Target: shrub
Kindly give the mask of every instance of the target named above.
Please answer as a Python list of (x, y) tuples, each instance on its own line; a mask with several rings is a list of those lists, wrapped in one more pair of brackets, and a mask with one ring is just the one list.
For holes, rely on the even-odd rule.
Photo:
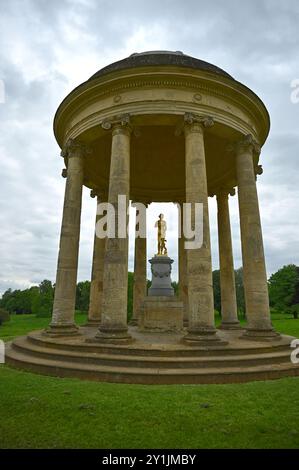
[(2, 308), (0, 308), (0, 326), (3, 322), (11, 320), (10, 319), (10, 315), (8, 311)]
[(43, 308), (39, 308), (41, 309), (36, 314), (35, 316), (38, 318), (51, 318), (51, 311), (48, 310)]
[(295, 304), (291, 306), (286, 309), (285, 308), (286, 313), (293, 315), (294, 319), (298, 319), (299, 313), (299, 304)]

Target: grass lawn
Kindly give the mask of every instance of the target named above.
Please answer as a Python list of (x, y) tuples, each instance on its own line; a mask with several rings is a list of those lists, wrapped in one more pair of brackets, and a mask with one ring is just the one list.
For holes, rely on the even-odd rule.
[[(11, 319), (9, 322), (5, 322), (0, 328), (0, 339), (5, 341), (9, 341), (15, 337), (19, 336), (24, 335), (31, 331), (45, 328), (49, 324), (50, 320), (49, 318), (38, 318), (34, 315), (11, 315)], [(86, 314), (78, 312), (76, 314), (76, 324), (82, 324), (86, 322)]]
[[(0, 448), (278, 448), (299, 448), (299, 432), (297, 424), (299, 419), (299, 377), (273, 381), (226, 385), (146, 386), (86, 382), (74, 379), (61, 379), (36, 375), (11, 369), (0, 364)], [(32, 330), (45, 327), (49, 319), (38, 319), (30, 315), (13, 316), (12, 321), (0, 327), (0, 338), (7, 340)], [(275, 329), (299, 337), (299, 321), (277, 315), (273, 319)], [(84, 314), (77, 314), (76, 321), (81, 324), (85, 321)]]

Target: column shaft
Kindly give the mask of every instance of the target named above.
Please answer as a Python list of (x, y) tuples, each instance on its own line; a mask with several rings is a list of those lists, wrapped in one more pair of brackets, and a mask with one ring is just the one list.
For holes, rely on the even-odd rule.
[(239, 322), (237, 312), (236, 292), (235, 283), (235, 279), (232, 244), (229, 210), (228, 191), (226, 190), (222, 190), (217, 193), (217, 203), (218, 211), (217, 215), (218, 221), (218, 235), (219, 251), (220, 273), (221, 299), (221, 316), (222, 318), (221, 329), (228, 329), (239, 328)]
[(209, 125), (210, 120), (202, 119), (195, 119), (189, 115), (188, 122), (185, 127), (185, 156), (186, 178), (186, 203), (192, 203), (191, 220), (193, 229), (195, 225), (195, 203), (201, 203), (203, 207), (203, 242), (200, 248), (186, 249), (187, 264), (189, 307), (189, 320), (188, 333), (184, 340), (192, 342), (200, 340), (205, 341), (218, 340), (214, 323), (214, 310), (212, 276), (209, 223), (207, 182), (204, 143), (204, 127)]
[[(90, 298), (88, 315), (88, 319), (87, 326), (99, 325), (101, 320), (102, 302), (103, 283), (104, 261), (105, 244), (106, 240), (105, 238), (99, 238), (95, 231), (94, 240), (93, 256), (92, 265), (92, 270), (90, 292)], [(96, 214), (96, 224), (100, 219), (100, 215)], [(97, 196), (97, 205), (101, 202), (100, 198), (101, 197)]]
[[(124, 342), (130, 340), (131, 338), (127, 331), (127, 299), (128, 277), (128, 236), (127, 231), (121, 239), (118, 232), (119, 226), (119, 215), (122, 210), (127, 211), (126, 220), (128, 223), (128, 213), (130, 182), (130, 128), (126, 124), (121, 124), (113, 126), (110, 170), (109, 191), (108, 202), (114, 206), (115, 214), (115, 238), (107, 238), (104, 261), (103, 292), (102, 311), (101, 322), (98, 334), (96, 336), (97, 340), (112, 342)], [(119, 204), (119, 195), (125, 198), (125, 206), (120, 208)]]
[(54, 300), (52, 321), (48, 330), (48, 334), (59, 334), (64, 335), (77, 333), (77, 328), (74, 323), (75, 304), (79, 246), (81, 210), (83, 175), (83, 159), (84, 147), (80, 143), (73, 141), (68, 141), (65, 152), (68, 163), (64, 202), (59, 251)]
[(141, 305), (146, 295), (147, 284), (146, 269), (146, 238), (137, 237), (135, 240), (135, 246), (134, 269), (134, 273), (133, 296), (133, 311), (132, 324), (137, 324), (138, 319), (140, 312)]
[(262, 232), (256, 183), (253, 160), (253, 152), (259, 150), (256, 143), (253, 141), (252, 136), (248, 135), (236, 146), (236, 163), (238, 183), (238, 192), (240, 219), (244, 280), (245, 297), (247, 321), (248, 321), (247, 330), (244, 336), (259, 337), (273, 337), (278, 336), (274, 331), (271, 324), (268, 293), (267, 279), (264, 254)]
[(185, 239), (184, 241), (183, 227), (182, 204), (179, 213), (180, 235), (178, 241), (179, 275), (179, 297), (183, 304), (183, 310), (184, 308), (183, 316), (184, 326), (188, 326), (188, 293), (187, 270), (187, 262), (186, 251), (184, 245)]

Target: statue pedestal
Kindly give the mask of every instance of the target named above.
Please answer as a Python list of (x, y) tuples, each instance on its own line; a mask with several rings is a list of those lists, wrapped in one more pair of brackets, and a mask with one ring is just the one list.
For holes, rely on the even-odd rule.
[(153, 296), (145, 298), (141, 306), (140, 313), (138, 320), (138, 326), (141, 331), (162, 332), (180, 332), (183, 328), (183, 302), (178, 301), (176, 296)]
[(148, 296), (168, 296), (166, 297), (174, 296), (174, 290), (171, 284), (171, 267), (173, 260), (165, 255), (157, 255), (150, 259), (149, 261), (151, 265), (152, 279), (152, 284), (148, 291)]
[(150, 259), (152, 276), (152, 284), (148, 291), (148, 295), (144, 300), (142, 304), (138, 321), (138, 326), (141, 331), (163, 332), (180, 331), (183, 329), (183, 302), (178, 301), (178, 297), (174, 295), (174, 290), (171, 284), (171, 267), (173, 260), (165, 255), (157, 255)]

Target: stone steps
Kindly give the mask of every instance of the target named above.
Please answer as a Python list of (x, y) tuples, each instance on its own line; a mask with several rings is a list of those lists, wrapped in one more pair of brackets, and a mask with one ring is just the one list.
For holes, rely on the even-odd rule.
[(124, 367), (159, 368), (172, 368), (183, 369), (187, 368), (228, 367), (234, 368), (242, 365), (243, 367), (270, 364), (289, 362), (291, 351), (289, 347), (282, 350), (252, 354), (244, 350), (242, 354), (229, 356), (223, 355), (218, 351), (213, 351), (214, 354), (209, 356), (198, 356), (194, 357), (191, 350), (188, 356), (177, 357), (173, 356), (158, 356), (134, 355), (126, 354), (126, 350), (118, 354), (112, 354), (100, 352), (88, 352), (79, 350), (69, 350), (67, 345), (64, 349), (47, 348), (44, 344), (38, 344), (32, 343), (24, 337), (16, 339), (13, 343), (12, 348), (18, 352), (39, 358), (45, 358), (50, 360), (63, 361), (70, 361), (78, 363)]
[(123, 367), (116, 365), (107, 365), (69, 361), (37, 357), (21, 351), (14, 347), (11, 343), (7, 345), (6, 358), (8, 364), (21, 369), (53, 376), (70, 377), (74, 377), (91, 380), (113, 382), (144, 384), (189, 384), (212, 383), (221, 383), (244, 382), (254, 380), (260, 380), (273, 379), (282, 377), (299, 375), (299, 367), (294, 365), (290, 362), (279, 364), (270, 364), (241, 367), (221, 367), (187, 368), (168, 368), (138, 367), (134, 366), (130, 367)]
[(98, 343), (83, 343), (73, 339), (63, 340), (47, 338), (38, 333), (28, 334), (27, 338), (30, 343), (49, 349), (75, 351), (94, 353), (100, 354), (119, 355), (125, 354), (129, 356), (172, 357), (176, 358), (180, 357), (206, 357), (215, 356), (216, 351), (219, 356), (241, 356), (245, 352), (247, 356), (251, 354), (256, 355), (281, 351), (290, 350), (288, 341), (281, 342), (279, 341), (274, 344), (270, 344), (266, 345), (253, 342), (242, 342), (242, 347), (227, 347), (222, 345), (218, 346), (216, 345), (211, 349), (205, 346), (190, 346), (182, 344), (172, 344), (164, 345), (152, 343), (140, 345), (133, 343), (129, 347), (126, 345), (104, 344)]
[[(159, 338), (165, 342), (158, 343), (158, 336), (143, 335), (144, 342), (139, 341), (125, 346), (101, 344), (85, 341), (92, 339), (94, 332), (74, 338), (49, 338), (41, 332), (34, 332), (25, 337), (21, 337), (8, 344), (6, 350), (6, 360), (8, 364), (18, 368), (48, 375), (67, 377), (75, 377), (83, 379), (102, 381), (147, 384), (187, 384), (244, 382), (252, 380), (262, 380), (292, 375), (299, 375), (299, 367), (292, 364), (290, 360), (291, 349), (289, 345), (292, 338), (285, 336), (278, 341), (270, 343), (259, 343), (240, 340), (237, 333), (230, 333), (229, 344), (221, 347), (213, 346), (192, 347), (179, 342), (170, 342), (169, 337)], [(157, 343), (151, 343), (153, 338)]]

